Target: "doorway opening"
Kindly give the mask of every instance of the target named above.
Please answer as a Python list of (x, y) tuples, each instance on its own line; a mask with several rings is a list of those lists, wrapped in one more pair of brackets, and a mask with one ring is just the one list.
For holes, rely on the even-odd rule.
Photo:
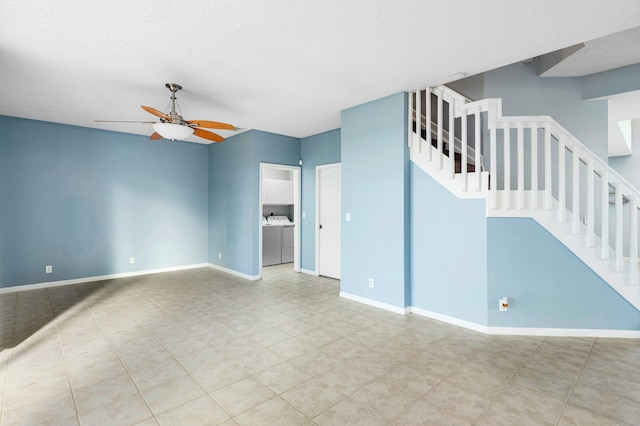
[(259, 214), (259, 269), (261, 278), (263, 266), (282, 265), (290, 265), (295, 272), (300, 272), (300, 167), (266, 163), (260, 163)]

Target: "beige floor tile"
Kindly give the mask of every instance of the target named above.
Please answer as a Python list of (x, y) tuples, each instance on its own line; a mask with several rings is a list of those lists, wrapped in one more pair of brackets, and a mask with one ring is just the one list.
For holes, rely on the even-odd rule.
[(347, 363), (342, 363), (317, 376), (318, 379), (328, 384), (346, 395), (350, 395), (364, 387), (376, 379), (374, 376)]
[(636, 424), (640, 414), (640, 340), (512, 336), (489, 336), (412, 314), (402, 316), (338, 297), (340, 281), (294, 273), (290, 264), (263, 269), (263, 280), (251, 282), (206, 268), (12, 293), (0, 295), (0, 396), (3, 425), (32, 423), (45, 424), (109, 423), (140, 424), (238, 424), (210, 395), (222, 400), (241, 424), (387, 424), (467, 424), (477, 416), (477, 424)]
[(80, 421), (81, 425), (128, 424), (136, 424), (153, 416), (143, 399), (138, 393), (124, 398), (92, 409), (84, 413), (80, 413)]
[(313, 419), (313, 424), (321, 426), (328, 425), (347, 425), (354, 426), (358, 425), (367, 426), (385, 425), (389, 423), (373, 410), (351, 399), (345, 399), (322, 413)]
[(377, 413), (387, 419), (392, 420), (415, 402), (417, 398), (400, 387), (383, 380), (376, 380), (350, 396), (352, 399), (372, 409)]
[(337, 358), (331, 356), (320, 350), (314, 350), (314, 351), (306, 353), (298, 357), (292, 359), (289, 361), (311, 374), (315, 376), (319, 375), (344, 362)]
[(455, 414), (472, 422), (476, 420), (491, 403), (492, 398), (488, 396), (469, 391), (454, 384), (449, 382), (443, 382), (431, 389), (423, 398), (425, 400), (441, 409)]
[(262, 348), (233, 358), (233, 361), (252, 374), (255, 374), (282, 363), (285, 362), (285, 358), (272, 350), (266, 348)]
[(574, 381), (553, 373), (536, 370), (522, 367), (516, 374), (511, 382), (528, 388), (540, 391), (557, 399), (566, 400), (569, 396), (574, 385)]
[(622, 425), (621, 423), (617, 422), (612, 419), (601, 414), (569, 403), (566, 407), (558, 423), (558, 426), (615, 426)]
[(537, 418), (532, 417), (521, 412), (514, 411), (512, 407), (502, 402), (493, 402), (475, 423), (476, 425), (487, 426), (491, 425), (500, 426), (511, 426), (515, 425), (530, 426), (550, 426), (555, 423), (549, 423)]
[(233, 419), (241, 426), (245, 425), (250, 426), (264, 425), (266, 426), (270, 425), (289, 426), (305, 425), (308, 421), (306, 417), (292, 406), (278, 396), (246, 411)]
[(538, 419), (548, 423), (555, 424), (563, 410), (565, 403), (563, 400), (557, 399), (540, 392), (515, 384), (509, 386), (503, 390), (496, 400), (499, 403), (503, 403), (511, 408), (512, 412), (524, 417), (530, 417)]
[(203, 396), (207, 392), (190, 376), (183, 376), (183, 377), (163, 383), (159, 385), (146, 389), (141, 390), (143, 397), (154, 414), (158, 414)]
[(214, 392), (211, 395), (224, 409), (228, 413), (233, 417), (270, 399), (276, 395), (272, 391), (257, 380), (251, 377), (245, 379), (225, 387)]
[[(71, 392), (67, 383), (66, 388), (62, 387), (40, 389), (36, 395), (26, 395), (20, 398), (5, 399), (2, 414), (2, 425), (23, 425), (53, 423), (60, 421), (61, 423), (65, 422), (70, 418), (76, 416), (76, 410)], [(7, 389), (6, 397), (12, 395), (10, 389)]]
[(127, 396), (137, 394), (138, 390), (131, 379), (128, 374), (119, 373), (121, 374), (112, 375), (101, 380), (97, 380), (84, 384), (80, 387), (72, 386), (73, 393), (78, 411), (82, 414), (87, 412), (96, 407), (104, 405), (121, 399)]
[(281, 394), (281, 397), (309, 418), (313, 418), (322, 412), (335, 404), (345, 398), (344, 394), (333, 388), (323, 382), (316, 379), (311, 379)]
[(433, 425), (444, 426), (470, 426), (472, 423), (440, 408), (433, 405), (423, 399), (417, 401), (395, 419), (392, 424), (395, 426), (418, 425), (429, 426)]
[(620, 396), (637, 402), (640, 404), (640, 382), (617, 376), (614, 376), (606, 372), (585, 368), (582, 371), (577, 383), (593, 388), (601, 390), (604, 392)]
[(208, 392), (212, 392), (219, 389), (244, 379), (250, 376), (249, 373), (229, 359), (221, 361), (212, 367), (206, 366), (199, 369), (194, 369), (191, 373), (192, 377)]
[(254, 375), (255, 378), (271, 389), (274, 393), (279, 394), (311, 378), (310, 375), (294, 365), (288, 362), (284, 362)]
[(315, 349), (315, 347), (306, 342), (303, 341), (296, 337), (293, 337), (269, 346), (269, 349), (284, 358), (288, 360), (302, 355)]
[(632, 401), (628, 399), (615, 395), (578, 383), (575, 388), (569, 400), (571, 403), (590, 410), (596, 411), (619, 421), (635, 425), (639, 424), (640, 414), (640, 404), (636, 401)]

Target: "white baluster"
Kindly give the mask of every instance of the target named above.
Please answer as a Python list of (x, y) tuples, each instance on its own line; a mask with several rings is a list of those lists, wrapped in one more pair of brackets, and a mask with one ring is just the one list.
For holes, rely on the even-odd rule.
[(506, 122), (503, 126), (504, 160), (504, 209), (511, 209), (511, 201), (510, 203), (511, 195), (511, 180), (510, 165), (511, 161), (510, 146), (510, 124)]
[(558, 202), (559, 206), (558, 215), (558, 221), (563, 223), (566, 219), (566, 178), (565, 155), (565, 135), (561, 135), (558, 144)]
[(450, 178), (453, 179), (455, 178), (455, 122), (455, 116), (456, 102), (453, 97), (449, 102), (449, 148)]
[(601, 250), (601, 259), (605, 260), (610, 258), (609, 257), (610, 248), (609, 250), (609, 192), (608, 171), (604, 168), (601, 172), (601, 243), (602, 241)]
[(438, 168), (442, 170), (443, 162), (443, 103), (442, 92), (440, 91), (437, 95), (437, 144), (438, 164)]
[(538, 190), (538, 152), (537, 123), (532, 121), (530, 125), (531, 127), (531, 190), (532, 194), (531, 201), (531, 209), (538, 209), (538, 197), (539, 199)]
[(467, 136), (467, 109), (462, 109), (461, 122), (461, 172), (463, 180), (463, 192), (468, 190), (467, 162), (468, 164), (467, 157), (468, 145)]
[(579, 170), (580, 162), (578, 146), (573, 145), (572, 150), (572, 193), (572, 230), (573, 234), (578, 234), (580, 230), (580, 191)]
[(421, 152), (422, 144), (421, 127), (422, 129), (421, 103), (421, 99), (422, 91), (418, 90), (416, 93), (416, 129), (418, 154)]
[(525, 188), (524, 179), (524, 131), (522, 122), (518, 122), (517, 125), (517, 181), (518, 203), (518, 209), (524, 209)]
[(615, 186), (615, 272), (622, 272), (623, 268), (623, 200), (622, 183), (616, 181)]
[(475, 165), (474, 169), (477, 179), (476, 178), (477, 186), (476, 191), (481, 191), (482, 187), (482, 183), (481, 180), (482, 176), (481, 172), (482, 170), (481, 157), (482, 153), (481, 136), (481, 120), (481, 111), (479, 107), (475, 113), (474, 120), (474, 138), (475, 160), (474, 158)]
[(587, 234), (586, 243), (587, 247), (594, 247), (595, 225), (595, 209), (594, 205), (595, 193), (594, 182), (595, 178), (594, 165), (594, 161), (592, 157), (587, 160), (587, 187), (586, 191), (587, 201), (587, 215), (586, 219), (587, 225)]
[(426, 125), (427, 160), (430, 162), (432, 159), (432, 131), (431, 108), (431, 88), (427, 87), (425, 91), (426, 101), (425, 109)]
[(493, 123), (489, 129), (490, 137), (490, 167), (489, 171), (491, 206), (492, 210), (497, 208), (497, 148), (496, 127)]
[(630, 224), (629, 228), (630, 230), (629, 234), (630, 242), (629, 250), (630, 264), (630, 285), (638, 285), (638, 197), (635, 195), (631, 195), (629, 205), (630, 212), (629, 215)]
[(413, 93), (409, 93), (408, 100), (408, 148), (411, 149), (413, 144), (413, 135), (414, 133), (412, 129), (413, 129), (413, 116), (414, 112), (413, 107), (413, 99), (414, 93), (412, 92)]
[(552, 193), (552, 176), (551, 153), (551, 141), (550, 124), (545, 122), (544, 129), (544, 140), (545, 162), (545, 180), (544, 184), (545, 190), (545, 207), (547, 210), (551, 210), (553, 206)]

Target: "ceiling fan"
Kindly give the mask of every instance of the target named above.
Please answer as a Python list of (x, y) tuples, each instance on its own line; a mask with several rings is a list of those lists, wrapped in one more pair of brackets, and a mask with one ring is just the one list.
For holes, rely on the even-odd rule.
[(94, 122), (116, 122), (133, 123), (152, 124), (155, 131), (150, 137), (151, 141), (166, 138), (174, 141), (184, 139), (193, 134), (194, 135), (215, 142), (220, 142), (225, 141), (223, 137), (213, 132), (204, 129), (237, 130), (234, 125), (219, 122), (204, 120), (184, 120), (182, 116), (176, 112), (176, 107), (177, 103), (176, 92), (182, 89), (181, 85), (174, 83), (168, 83), (164, 85), (171, 91), (170, 111), (164, 113), (154, 108), (142, 105), (142, 109), (160, 118), (160, 122), (146, 121), (129, 121), (107, 120), (94, 120)]

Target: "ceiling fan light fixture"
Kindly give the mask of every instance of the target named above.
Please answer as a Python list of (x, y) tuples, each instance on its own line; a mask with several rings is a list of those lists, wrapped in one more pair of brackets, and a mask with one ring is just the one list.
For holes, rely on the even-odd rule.
[(169, 123), (154, 123), (153, 126), (154, 130), (163, 137), (167, 139), (174, 140), (181, 140), (185, 139), (193, 134), (194, 129), (188, 126), (179, 124)]

